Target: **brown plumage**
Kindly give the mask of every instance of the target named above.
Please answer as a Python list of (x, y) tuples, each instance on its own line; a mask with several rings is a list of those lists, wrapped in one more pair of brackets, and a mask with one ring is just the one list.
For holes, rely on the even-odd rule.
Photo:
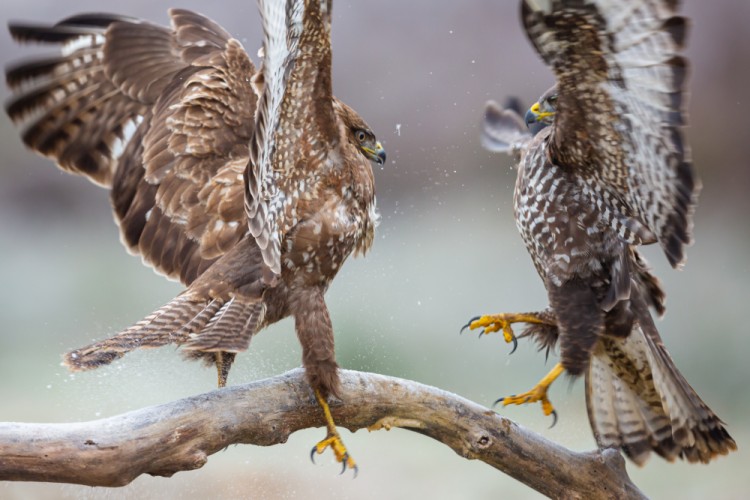
[(254, 333), (288, 316), (294, 317), (309, 383), (323, 397), (340, 392), (332, 329), (323, 294), (350, 253), (364, 253), (371, 246), (376, 220), (374, 180), (370, 161), (385, 162), (385, 154), (369, 127), (356, 112), (333, 97), (331, 89), (330, 0), (259, 1), (265, 32), (263, 68), (258, 73), (240, 43), (210, 19), (185, 10), (170, 10), (171, 29), (130, 18), (101, 14), (74, 16), (51, 26), (11, 24), (10, 31), (18, 41), (64, 43), (62, 56), (22, 63), (7, 70), (7, 82), (16, 94), (6, 107), (14, 122), (29, 122), (22, 138), (28, 147), (53, 159), (64, 170), (83, 175), (109, 189), (124, 244), (158, 271), (185, 284), (188, 288), (172, 301), (118, 335), (67, 354), (64, 361), (73, 370), (92, 369), (115, 360), (134, 348), (179, 344), (190, 357), (216, 364), (222, 386), (236, 353), (246, 350)]
[[(486, 111), (483, 143), (491, 150), (513, 153), (519, 162), (514, 198), (516, 223), (549, 296), (549, 310), (510, 318), (488, 316), (471, 324), (473, 328), (507, 329), (512, 321), (532, 323), (522, 336), (533, 336), (543, 349), (560, 345), (561, 366), (570, 376), (586, 375), (587, 408), (598, 445), (619, 447), (637, 463), (642, 465), (652, 450), (671, 461), (677, 457), (704, 462), (737, 448), (718, 417), (701, 400), (678, 371), (664, 347), (648, 309), (663, 313), (664, 292), (635, 248), (642, 244), (659, 243), (672, 266), (684, 263), (686, 246), (691, 240), (692, 215), (699, 188), (683, 138), (683, 92), (687, 63), (681, 54), (687, 22), (676, 14), (676, 2), (656, 0), (633, 0), (625, 2), (557, 0), (521, 2), (523, 25), (536, 49), (553, 70), (558, 82), (527, 112), (525, 123), (546, 126), (534, 136), (527, 131), (519, 114), (491, 103)], [(538, 399), (547, 413), (553, 410), (545, 396), (550, 380), (545, 377)], [(505, 403), (523, 403), (522, 397), (510, 397)]]

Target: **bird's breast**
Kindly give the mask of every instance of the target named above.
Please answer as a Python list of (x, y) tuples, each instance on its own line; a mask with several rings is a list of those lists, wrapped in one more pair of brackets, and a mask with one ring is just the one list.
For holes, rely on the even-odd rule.
[(365, 203), (350, 191), (341, 188), (322, 190), (315, 208), (306, 210), (308, 216), (297, 224), (285, 239), (282, 251), (283, 274), (289, 279), (309, 285), (327, 286), (352, 252), (365, 251), (373, 239), (374, 227), (373, 217), (376, 212), (373, 199), (371, 204)]

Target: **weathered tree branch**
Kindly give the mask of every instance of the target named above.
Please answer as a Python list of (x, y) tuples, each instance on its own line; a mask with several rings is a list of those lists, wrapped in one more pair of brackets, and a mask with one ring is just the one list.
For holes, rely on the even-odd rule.
[[(0, 480), (62, 482), (98, 486), (123, 486), (142, 474), (164, 476), (201, 467), (210, 455), (231, 444), (244, 443), (267, 446), (285, 442), (290, 434), (301, 429), (323, 425), (322, 413), (315, 403), (301, 368), (277, 377), (245, 385), (232, 387), (92, 422), (54, 424), (0, 423)], [(481, 460), (548, 496), (568, 498), (645, 498), (628, 478), (622, 457), (614, 450), (585, 453), (572, 452), (521, 427), (488, 409), (450, 393), (411, 381), (373, 374), (342, 370), (344, 403), (330, 405), (337, 424), (349, 429), (402, 427), (424, 434), (445, 444), (465, 458)]]

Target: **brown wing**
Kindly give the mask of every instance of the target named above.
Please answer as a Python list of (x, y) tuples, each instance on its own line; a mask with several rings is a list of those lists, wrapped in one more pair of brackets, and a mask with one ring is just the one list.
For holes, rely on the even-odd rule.
[(257, 96), (248, 82), (256, 71), (241, 45), (219, 26), (203, 16), (182, 10), (171, 10), (172, 29), (124, 17), (97, 14), (75, 16), (52, 26), (10, 25), (16, 40), (64, 43), (62, 56), (24, 63), (8, 71), (8, 82), (18, 95), (6, 106), (14, 121), (24, 121), (36, 110), (24, 135), (24, 142), (31, 148), (53, 159), (65, 170), (85, 175), (95, 182), (109, 187), (125, 245), (157, 270), (188, 284), (247, 233), (243, 202), (243, 172), (249, 157), (249, 142), (252, 135)]
[(550, 145), (550, 156), (558, 165), (574, 168), (595, 180), (596, 189), (604, 190), (616, 210), (623, 204), (627, 217), (633, 217), (656, 235), (672, 265), (676, 266), (684, 262), (684, 246), (691, 241), (692, 214), (699, 188), (682, 136), (684, 85), (688, 62), (680, 55), (686, 33), (686, 19), (675, 16), (676, 2), (668, 0), (636, 0), (628, 2), (614, 2), (602, 0), (523, 0), (522, 17), (528, 36), (542, 57), (554, 70), (558, 83), (558, 97), (553, 136)]
[(338, 131), (335, 125), (331, 79), (330, 4), (319, 0), (287, 0), (286, 4), (261, 0), (260, 5), (265, 35), (263, 71), (264, 90), (259, 103), (257, 129), (252, 142), (252, 159), (246, 172), (247, 188), (245, 195), (245, 205), (250, 231), (260, 246), (266, 266), (276, 275), (281, 272), (280, 245), (288, 230), (297, 223), (296, 208), (299, 197), (320, 173), (328, 153), (338, 141)]
[[(9, 29), (14, 39), (21, 42), (62, 43), (62, 55), (26, 61), (6, 69), (6, 82), (15, 95), (6, 103), (6, 110), (15, 123), (32, 118), (21, 135), (28, 147), (54, 160), (63, 170), (84, 175), (93, 181), (104, 186), (110, 186), (116, 165), (114, 157), (123, 138), (134, 122), (148, 110), (149, 104), (131, 99), (124, 95), (106, 75), (102, 49), (107, 26), (117, 22), (134, 22), (131, 18), (104, 14), (74, 16), (51, 26), (11, 23)], [(163, 35), (163, 28), (154, 27), (156, 32)]]

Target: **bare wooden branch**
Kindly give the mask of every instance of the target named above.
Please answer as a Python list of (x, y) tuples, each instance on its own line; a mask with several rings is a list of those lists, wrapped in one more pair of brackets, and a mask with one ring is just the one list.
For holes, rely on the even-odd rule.
[[(232, 444), (243, 443), (267, 446), (285, 442), (290, 434), (300, 429), (323, 426), (322, 413), (316, 404), (300, 368), (277, 377), (245, 385), (227, 388), (161, 405), (91, 422), (56, 424), (0, 423), (0, 480), (62, 482), (96, 486), (120, 486), (128, 484), (141, 474), (164, 476), (201, 467), (210, 455)], [(481, 460), (548, 496), (563, 498), (645, 498), (629, 479), (621, 455), (615, 450), (585, 453), (572, 452), (520, 426), (488, 409), (450, 393), (411, 381), (374, 374), (342, 370), (344, 403), (334, 402), (331, 406), (336, 423), (351, 430), (402, 427), (418, 432), (446, 444), (462, 457)]]

